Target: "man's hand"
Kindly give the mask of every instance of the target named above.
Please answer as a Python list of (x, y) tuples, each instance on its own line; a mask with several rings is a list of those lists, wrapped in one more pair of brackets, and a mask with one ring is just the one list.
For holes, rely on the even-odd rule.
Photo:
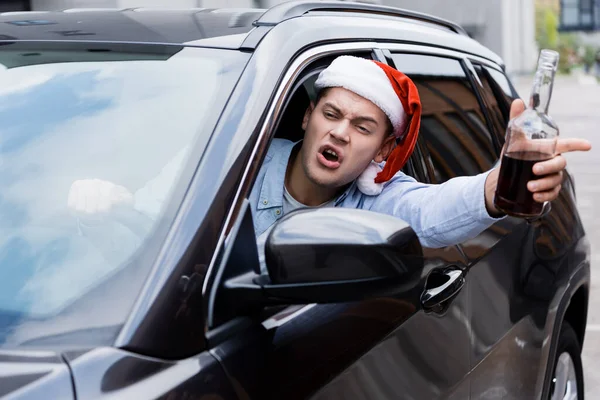
[(109, 212), (112, 207), (116, 205), (126, 204), (133, 205), (133, 196), (131, 192), (124, 187), (110, 182), (97, 179), (87, 179), (73, 182), (68, 195), (68, 207), (74, 211), (89, 214), (95, 214)]
[[(542, 203), (556, 199), (560, 191), (563, 175), (563, 171), (566, 167), (566, 159), (560, 154), (575, 151), (587, 151), (591, 149), (591, 143), (585, 139), (569, 138), (559, 138), (557, 139), (556, 156), (548, 160), (536, 163), (533, 167), (533, 174), (544, 177), (528, 182), (527, 187), (530, 191), (534, 193), (533, 197), (535, 201)], [(485, 200), (488, 213), (492, 216), (499, 216), (503, 214), (495, 208), (493, 202), (499, 174), (500, 167), (498, 166), (489, 174), (485, 184)], [(522, 100), (518, 99), (511, 104), (510, 119), (512, 120), (521, 114), (525, 109), (525, 105)]]

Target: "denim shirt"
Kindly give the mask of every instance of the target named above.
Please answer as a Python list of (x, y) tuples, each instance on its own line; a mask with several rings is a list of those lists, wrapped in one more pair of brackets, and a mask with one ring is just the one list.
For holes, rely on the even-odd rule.
[[(453, 178), (442, 184), (427, 184), (421, 183), (399, 171), (386, 185), (379, 195), (372, 196), (363, 194), (354, 182), (341, 194), (335, 199), (334, 206), (367, 210), (395, 216), (407, 222), (416, 233), (424, 247), (437, 248), (456, 244), (476, 236), (499, 219), (489, 216), (485, 205), (484, 186), (489, 171), (475, 176)], [(295, 143), (282, 139), (273, 139), (250, 197), (253, 214), (255, 232), (258, 237), (283, 216), (284, 183), (288, 161)]]

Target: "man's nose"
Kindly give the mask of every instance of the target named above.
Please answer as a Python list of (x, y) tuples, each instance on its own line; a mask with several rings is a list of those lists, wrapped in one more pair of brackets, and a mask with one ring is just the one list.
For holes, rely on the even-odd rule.
[(341, 142), (346, 143), (349, 141), (349, 123), (345, 121), (340, 121), (336, 126), (331, 129), (330, 134), (337, 140)]

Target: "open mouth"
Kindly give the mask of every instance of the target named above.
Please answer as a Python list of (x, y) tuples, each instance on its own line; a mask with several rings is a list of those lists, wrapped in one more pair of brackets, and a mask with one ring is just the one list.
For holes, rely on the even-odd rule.
[(331, 169), (335, 169), (339, 167), (343, 159), (343, 155), (340, 150), (330, 145), (325, 145), (319, 149), (319, 152), (317, 153), (317, 157), (321, 165), (327, 168)]
[(325, 149), (321, 154), (323, 155), (325, 159), (331, 162), (337, 162), (339, 158), (337, 153), (334, 150), (330, 149)]

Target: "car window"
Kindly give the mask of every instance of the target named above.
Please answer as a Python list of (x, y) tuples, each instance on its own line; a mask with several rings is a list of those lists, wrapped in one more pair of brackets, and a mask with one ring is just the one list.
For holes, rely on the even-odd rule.
[(420, 138), (427, 153), (427, 160), (433, 167), (436, 182), (440, 183), (454, 177), (475, 175), (490, 169), (496, 160), (497, 156), (492, 138), (478, 100), (460, 62), (450, 58), (415, 54), (393, 53), (392, 57), (396, 68), (410, 77), (416, 83), (422, 103), (422, 116)]
[[(53, 334), (95, 326), (111, 325), (119, 328), (144, 281), (144, 271), (136, 279), (115, 281), (115, 277), (129, 267), (135, 258), (156, 251), (147, 244), (156, 231), (164, 234), (172, 222), (163, 217), (164, 205), (179, 202), (172, 194), (181, 173), (190, 174), (183, 168), (193, 147), (193, 158), (200, 156), (209, 139), (217, 119), (249, 56), (235, 51), (167, 46), (102, 44), (95, 52), (90, 44), (16, 43), (0, 48), (0, 213), (3, 223), (0, 229), (0, 320), (15, 322), (0, 326), (0, 344), (15, 345), (39, 338), (51, 330)], [(91, 303), (91, 297), (103, 302), (94, 313), (75, 318), (73, 311)], [(107, 298), (118, 299), (118, 310), (105, 307)], [(68, 308), (71, 322), (58, 324), (57, 320)], [(104, 207), (113, 198), (123, 199), (121, 207)], [(149, 263), (138, 270), (147, 271), (152, 267)], [(95, 289), (103, 285), (101, 297)], [(93, 197), (103, 199), (92, 204)], [(79, 203), (83, 208), (72, 208)]]
[(514, 97), (511, 85), (505, 75), (501, 72), (485, 66), (474, 64), (475, 69), (482, 85), (480, 91), (483, 95), (490, 112), (490, 117), (495, 128), (503, 144), (506, 127), (508, 123), (510, 110), (510, 106)]

